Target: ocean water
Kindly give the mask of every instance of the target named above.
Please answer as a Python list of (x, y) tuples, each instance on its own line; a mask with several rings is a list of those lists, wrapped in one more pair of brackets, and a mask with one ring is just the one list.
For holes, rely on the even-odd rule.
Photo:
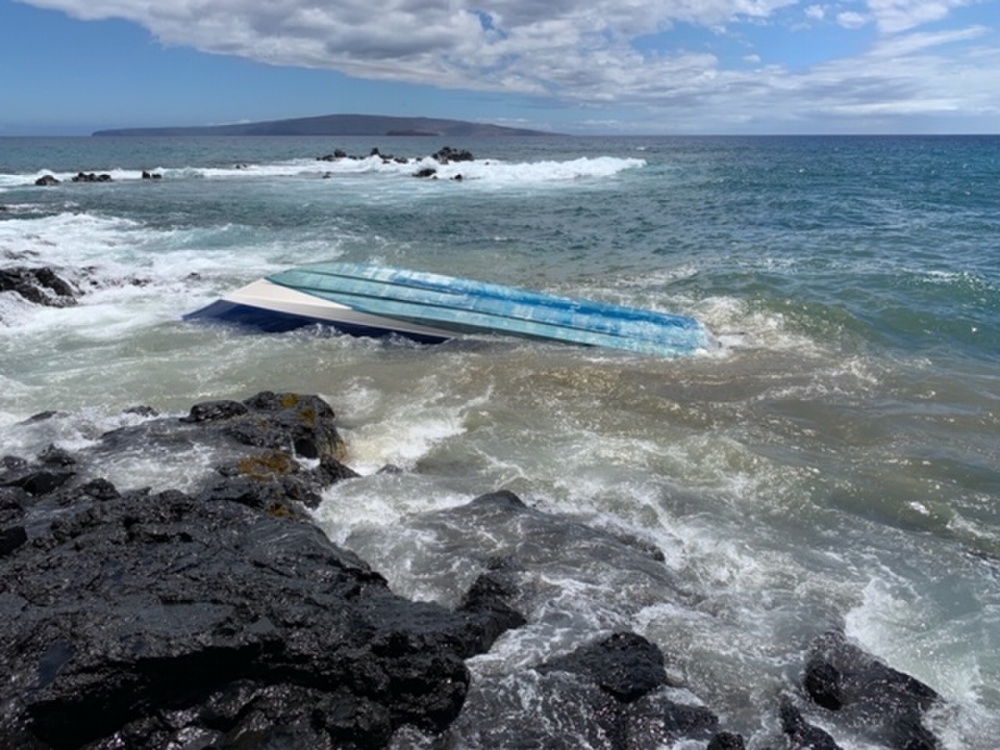
[[(334, 407), (359, 478), (331, 488), (315, 516), (333, 540), (359, 552), (403, 595), (454, 605), (490, 555), (524, 558), (522, 607), (531, 622), (470, 662), (477, 694), (515, 683), (529, 704), (525, 667), (617, 630), (634, 629), (662, 647), (672, 677), (759, 747), (772, 739), (778, 696), (795, 690), (812, 639), (837, 626), (873, 655), (927, 683), (946, 698), (950, 708), (928, 719), (948, 748), (993, 749), (1000, 734), (1000, 137), (542, 138), (443, 142), (432, 138), (128, 138), (0, 139), (0, 268), (53, 266), (84, 291), (76, 307), (41, 307), (0, 292), (0, 454), (32, 455), (52, 442), (71, 449), (86, 445), (104, 430), (142, 418), (122, 411), (139, 403), (179, 415), (198, 400), (245, 397), (264, 389), (319, 393)], [(186, 322), (181, 316), (241, 285), (288, 266), (322, 260), (370, 261), (693, 315), (712, 328), (718, 348), (675, 360), (495, 337), (468, 338), (434, 346), (353, 338), (318, 329), (266, 336)], [(452, 511), (481, 493), (512, 489), (530, 506), (659, 548), (666, 559), (661, 569), (597, 550), (541, 549), (525, 530), (486, 527)], [(199, 457), (133, 456), (107, 470), (119, 487), (189, 486)], [(412, 178), (419, 164), (382, 163), (370, 150), (421, 160), (444, 145), (470, 149), (477, 161), (440, 166), (438, 181)], [(70, 184), (78, 171), (110, 173), (109, 183)], [(328, 162), (315, 159), (337, 148), (366, 158)], [(849, 750), (873, 747), (867, 739), (834, 735)], [(21, 424), (45, 409), (60, 412), (51, 421)], [(33, 185), (45, 173), (65, 181), (54, 188)], [(389, 463), (403, 473), (376, 473)]]

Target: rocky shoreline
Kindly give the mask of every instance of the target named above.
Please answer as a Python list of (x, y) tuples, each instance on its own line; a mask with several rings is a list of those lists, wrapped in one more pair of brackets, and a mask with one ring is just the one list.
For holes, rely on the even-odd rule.
[[(383, 154), (378, 147), (373, 147), (368, 155), (351, 155), (339, 148), (330, 153), (316, 157), (316, 161), (333, 162), (344, 160), (357, 161), (372, 158), (380, 159), (383, 164), (394, 163), (404, 165), (418, 163), (421, 159)], [(476, 161), (474, 156), (469, 150), (444, 146), (429, 157), (440, 165), (455, 163)], [(106, 183), (115, 181), (111, 174), (80, 171), (69, 180), (74, 183)], [(34, 180), (34, 185), (40, 187), (53, 187), (61, 185), (62, 181), (51, 174), (45, 174)], [(411, 175), (423, 179), (437, 177), (437, 169), (432, 166), (423, 166)], [(145, 181), (162, 179), (162, 172), (141, 170), (141, 179)], [(247, 164), (236, 164), (235, 169), (247, 169)], [(451, 179), (461, 181), (462, 175), (456, 175)], [(326, 172), (321, 176), (328, 178), (333, 174)], [(0, 210), (5, 210), (1, 205)]]
[[(726, 725), (727, 707), (705, 705), (678, 683), (660, 648), (635, 632), (615, 632), (523, 669), (535, 695), (565, 730), (555, 737), (532, 714), (534, 707), (512, 698), (519, 686), (488, 675), (473, 683), (467, 659), (487, 652), (498, 637), (529, 622), (519, 607), (519, 559), (485, 558), (463, 599), (452, 608), (395, 596), (383, 576), (355, 554), (332, 543), (310, 519), (325, 487), (358, 475), (343, 463), (344, 447), (332, 408), (318, 396), (264, 392), (245, 400), (198, 403), (182, 418), (164, 417), (142, 407), (140, 423), (106, 433), (89, 448), (71, 453), (54, 445), (35, 456), (4, 456), (0, 467), (0, 615), (6, 627), (0, 662), (5, 679), (0, 700), (0, 737), (8, 748), (356, 748), (569, 747), (567, 737), (587, 737), (591, 747), (628, 750), (676, 745), (723, 750), (748, 747), (746, 739)], [(775, 733), (772, 750), (832, 750), (838, 733), (899, 750), (929, 750), (942, 744), (922, 723), (925, 712), (943, 703), (931, 688), (873, 658), (836, 631), (819, 637), (795, 684), (760, 714), (774, 716)], [(658, 551), (526, 506), (510, 492), (487, 493), (448, 513), (475, 518), (480, 527), (506, 523), (618, 549), (650, 566), (666, 568)], [(167, 456), (193, 451), (209, 456), (210, 469), (183, 490), (167, 486), (120, 490), (104, 477), (105, 467), (136, 451)]]

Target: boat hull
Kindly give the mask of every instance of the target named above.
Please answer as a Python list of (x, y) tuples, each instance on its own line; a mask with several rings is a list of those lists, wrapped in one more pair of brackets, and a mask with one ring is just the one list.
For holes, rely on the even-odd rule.
[(369, 264), (343, 263), (323, 263), (289, 269), (267, 278), (272, 282), (365, 312), (401, 321), (418, 322), (460, 335), (472, 333), (494, 333), (592, 346), (599, 346), (667, 356), (686, 355), (712, 347), (712, 337), (706, 328), (694, 318), (644, 309), (547, 294), (525, 289), (429, 273)]
[(346, 305), (327, 300), (274, 283), (266, 279), (260, 279), (249, 284), (184, 317), (188, 320), (211, 320), (233, 324), (267, 332), (279, 333), (315, 324), (329, 325), (344, 333), (357, 336), (380, 337), (396, 334), (423, 343), (440, 343), (455, 335), (447, 330), (414, 324), (357, 311)]
[(664, 356), (688, 355), (712, 347), (712, 336), (695, 318), (650, 310), (546, 294), (530, 290), (417, 271), (367, 264), (345, 263), (323, 263), (289, 269), (253, 283), (188, 316), (195, 318), (217, 318), (273, 331), (286, 330), (309, 323), (325, 323), (350, 334), (377, 336), (395, 334), (426, 342), (438, 342), (456, 336), (471, 334), (497, 334), (591, 346), (598, 346)]

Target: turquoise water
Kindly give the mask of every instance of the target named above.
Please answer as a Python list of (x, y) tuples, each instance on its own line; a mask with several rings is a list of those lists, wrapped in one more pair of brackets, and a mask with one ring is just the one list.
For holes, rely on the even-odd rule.
[[(338, 413), (360, 479), (332, 489), (317, 516), (333, 539), (358, 550), (404, 594), (452, 603), (466, 584), (454, 559), (488, 552), (463, 548), (455, 530), (426, 524), (426, 514), (505, 486), (541, 509), (647, 539), (664, 550), (671, 573), (704, 602), (681, 618), (669, 596), (640, 575), (532, 567), (524, 574), (571, 591), (572, 637), (583, 639), (616, 627), (642, 631), (683, 667), (685, 685), (709, 704), (727, 705), (737, 728), (765, 742), (767, 709), (793, 682), (811, 638), (836, 625), (874, 654), (931, 685), (957, 708), (935, 720), (948, 748), (991, 748), (1000, 721), (1000, 137), (803, 137), (799, 138), (551, 138), (449, 142), (474, 153), (477, 161), (439, 167), (439, 181), (413, 179), (417, 166), (370, 160), (316, 161), (336, 149), (423, 158), (446, 143), (424, 138), (0, 139), (0, 264), (57, 266), (87, 292), (75, 308), (38, 308), (0, 293), (0, 453), (29, 453), (52, 442), (78, 447), (122, 420), (121, 409), (140, 403), (179, 413), (199, 399), (247, 396), (263, 387), (322, 393)], [(257, 337), (184, 323), (180, 316), (251, 280), (296, 264), (323, 260), (371, 261), (694, 315), (711, 327), (722, 346), (693, 358), (672, 360), (486, 337), (432, 347), (354, 339), (316, 331)], [(537, 601), (532, 626), (498, 644), (473, 670), (516, 674), (527, 650), (560, 648), (567, 625)], [(185, 462), (140, 456), (110, 471), (122, 486), (186, 482)], [(80, 170), (112, 173), (113, 183), (33, 186), (46, 171), (66, 181)], [(66, 413), (49, 424), (24, 426), (17, 422), (48, 408)], [(404, 468), (403, 475), (375, 475), (387, 462)], [(856, 737), (836, 738), (846, 748), (869, 747)], [(163, 173), (162, 180), (140, 180), (141, 169)], [(518, 541), (496, 538), (500, 552)]]

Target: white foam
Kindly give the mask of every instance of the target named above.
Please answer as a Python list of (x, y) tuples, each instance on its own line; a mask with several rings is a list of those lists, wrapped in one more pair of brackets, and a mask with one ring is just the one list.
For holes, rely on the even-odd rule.
[[(211, 302), (224, 290), (287, 266), (280, 256), (288, 250), (259, 243), (251, 255), (245, 251), (247, 228), (228, 224), (208, 230), (200, 228), (160, 230), (126, 219), (105, 217), (79, 212), (65, 212), (49, 216), (11, 219), (0, 223), (0, 263), (8, 267), (49, 267), (82, 293), (73, 307), (51, 308), (30, 304), (13, 292), (0, 294), (0, 316), (6, 329), (28, 327), (24, 332), (52, 330), (90, 329), (92, 337), (110, 339), (123, 335), (126, 330), (166, 320), (178, 320), (185, 313)], [(329, 255), (335, 255), (335, 245), (327, 238), (323, 246)]]
[[(486, 157), (469, 161), (439, 162), (430, 156), (410, 158), (400, 161), (378, 155), (336, 159), (331, 161), (314, 158), (303, 158), (267, 163), (238, 163), (216, 166), (160, 167), (144, 171), (161, 175), (166, 180), (203, 179), (251, 179), (260, 178), (379, 175), (411, 178), (420, 169), (434, 169), (439, 180), (450, 180), (459, 175), (464, 179), (497, 185), (561, 183), (612, 177), (626, 170), (644, 167), (648, 163), (642, 158), (624, 158), (608, 156), (584, 157), (560, 161), (512, 162)], [(29, 186), (42, 176), (51, 176), (63, 182), (69, 182), (79, 173), (43, 169), (30, 173), (0, 175), (0, 189)], [(108, 174), (113, 183), (141, 181), (143, 170), (110, 168), (90, 170), (97, 175)]]
[(209, 168), (203, 167), (163, 171), (166, 178), (240, 179), (267, 177), (323, 176), (333, 178), (367, 175), (406, 178), (408, 186), (414, 183), (413, 177), (419, 170), (434, 169), (434, 179), (417, 181), (426, 182), (450, 181), (457, 177), (485, 186), (555, 185), (614, 177), (625, 170), (641, 168), (647, 164), (644, 159), (609, 157), (585, 157), (563, 161), (509, 162), (489, 158), (441, 163), (429, 156), (410, 159), (403, 163), (377, 156), (360, 158), (345, 158), (332, 161), (316, 160), (298, 160), (269, 164), (254, 164)]
[(939, 605), (916, 590), (913, 583), (905, 581), (883, 569), (862, 589), (862, 602), (845, 617), (846, 633), (860, 642), (873, 653), (884, 659), (893, 667), (916, 677), (931, 686), (950, 700), (969, 706), (977, 704), (986, 685), (976, 653), (989, 653), (987, 644), (981, 643), (970, 649), (970, 641), (980, 638), (981, 622), (972, 630), (973, 619), (967, 622), (952, 612), (942, 613), (937, 610)]
[[(400, 474), (385, 473), (340, 482), (324, 490), (322, 503), (314, 512), (314, 518), (332, 540), (343, 545), (350, 535), (369, 528), (390, 528), (398, 525), (409, 515), (459, 506), (470, 501), (468, 495), (444, 491), (431, 479), (412, 474)], [(392, 571), (396, 566), (388, 565), (385, 570)], [(396, 561), (405, 565), (403, 560)]]

